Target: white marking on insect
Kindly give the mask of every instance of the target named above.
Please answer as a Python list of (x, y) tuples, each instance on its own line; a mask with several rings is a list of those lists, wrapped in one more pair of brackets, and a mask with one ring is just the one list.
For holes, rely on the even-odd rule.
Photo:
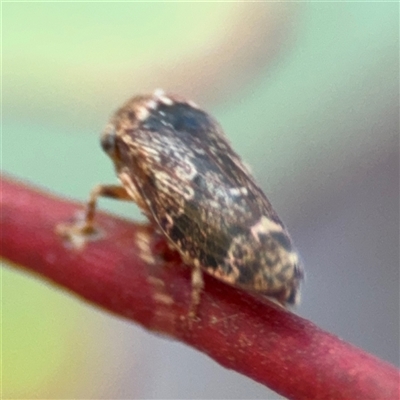
[(245, 196), (249, 193), (248, 192), (246, 187), (241, 187), (237, 188), (231, 188), (229, 189), (229, 193), (231, 196), (235, 196), (235, 197), (243, 195)]
[(252, 234), (255, 239), (259, 242), (259, 234), (267, 234), (273, 232), (282, 232), (283, 230), (282, 226), (274, 222), (270, 219), (264, 216), (262, 216), (260, 220), (254, 225), (250, 228)]
[(156, 171), (154, 174), (155, 178), (155, 182), (158, 190), (168, 194), (173, 193), (181, 195), (185, 200), (190, 200), (194, 198), (195, 193), (193, 188), (189, 186), (177, 186), (174, 181), (169, 174), (162, 171)]
[(159, 101), (165, 105), (170, 106), (174, 104), (173, 100), (166, 96), (164, 91), (162, 89), (158, 89), (154, 91), (153, 95), (155, 99)]
[(194, 101), (190, 100), (186, 102), (188, 103), (187, 104), (196, 109), (200, 109), (200, 108)]
[(190, 182), (197, 174), (197, 170), (194, 165), (194, 164), (189, 161), (186, 159), (180, 162), (175, 169), (176, 176), (183, 181), (189, 180)]

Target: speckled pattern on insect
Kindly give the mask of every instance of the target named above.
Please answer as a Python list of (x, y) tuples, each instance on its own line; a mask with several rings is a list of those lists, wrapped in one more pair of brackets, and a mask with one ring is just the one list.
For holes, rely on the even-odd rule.
[(87, 224), (92, 223), (97, 195), (103, 195), (133, 200), (167, 239), (170, 246), (179, 252), (185, 263), (192, 267), (192, 280), (193, 284), (192, 305), (198, 304), (203, 285), (202, 270), (222, 281), (249, 291), (273, 297), (282, 304), (295, 304), (299, 297), (299, 287), (303, 274), (298, 258), (287, 232), (268, 200), (228, 141), (219, 124), (209, 115), (194, 104), (178, 97), (157, 90), (154, 94), (134, 97), (117, 111), (106, 128), (101, 139), (102, 146), (113, 161), (122, 186), (100, 186), (93, 191), (87, 214)]

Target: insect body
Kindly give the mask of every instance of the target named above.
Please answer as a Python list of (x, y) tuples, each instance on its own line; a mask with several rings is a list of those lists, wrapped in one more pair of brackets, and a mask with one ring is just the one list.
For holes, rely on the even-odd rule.
[(97, 195), (103, 195), (133, 200), (165, 236), (170, 246), (178, 251), (185, 262), (193, 268), (192, 279), (193, 285), (192, 304), (197, 305), (203, 284), (202, 270), (229, 284), (276, 298), (281, 304), (294, 304), (298, 298), (300, 282), (303, 274), (287, 231), (264, 194), (238, 156), (231, 147), (220, 126), (212, 117), (192, 103), (157, 90), (153, 95), (133, 97), (115, 113), (101, 138), (102, 147), (114, 161), (116, 172), (123, 186), (100, 186), (94, 190), (88, 209), (86, 222), (89, 226), (92, 222)]

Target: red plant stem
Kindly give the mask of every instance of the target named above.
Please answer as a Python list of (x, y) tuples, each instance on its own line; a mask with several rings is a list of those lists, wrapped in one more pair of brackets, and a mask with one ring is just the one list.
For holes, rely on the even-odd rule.
[(88, 243), (80, 251), (69, 246), (54, 232), (57, 224), (70, 220), (82, 206), (38, 191), (3, 177), (1, 200), (1, 256), (71, 291), (96, 305), (141, 324), (148, 329), (166, 334), (190, 345), (207, 354), (225, 367), (233, 369), (263, 384), (291, 399), (337, 399), (356, 400), (399, 399), (399, 373), (396, 368), (320, 329), (311, 323), (263, 299), (255, 298), (244, 292), (228, 286), (205, 275), (205, 286), (198, 311), (198, 318), (190, 324), (187, 318), (191, 293), (190, 270), (178, 258), (166, 250), (166, 244), (150, 228), (100, 213), (95, 218), (102, 232), (101, 237)]

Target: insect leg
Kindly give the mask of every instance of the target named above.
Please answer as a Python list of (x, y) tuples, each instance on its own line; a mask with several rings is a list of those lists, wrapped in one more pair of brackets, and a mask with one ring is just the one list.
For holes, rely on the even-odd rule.
[(129, 195), (124, 187), (119, 185), (98, 185), (94, 187), (90, 194), (89, 200), (86, 206), (85, 214), (84, 219), (84, 226), (82, 227), (82, 231), (89, 233), (94, 230), (93, 225), (94, 217), (95, 215), (98, 197), (104, 197), (127, 201), (132, 201), (132, 197)]
[(189, 319), (194, 319), (197, 312), (197, 308), (200, 302), (201, 292), (204, 286), (203, 273), (199, 265), (193, 267), (192, 272), (191, 278), (192, 284), (191, 303), (189, 313)]
[(132, 197), (127, 192), (123, 186), (113, 185), (98, 185), (92, 189), (85, 211), (83, 218), (71, 224), (69, 223), (62, 223), (56, 226), (56, 232), (61, 236), (69, 240), (74, 245), (79, 248), (84, 244), (87, 238), (96, 232), (93, 221), (95, 216), (97, 200), (99, 196), (117, 199), (120, 200), (132, 201)]

